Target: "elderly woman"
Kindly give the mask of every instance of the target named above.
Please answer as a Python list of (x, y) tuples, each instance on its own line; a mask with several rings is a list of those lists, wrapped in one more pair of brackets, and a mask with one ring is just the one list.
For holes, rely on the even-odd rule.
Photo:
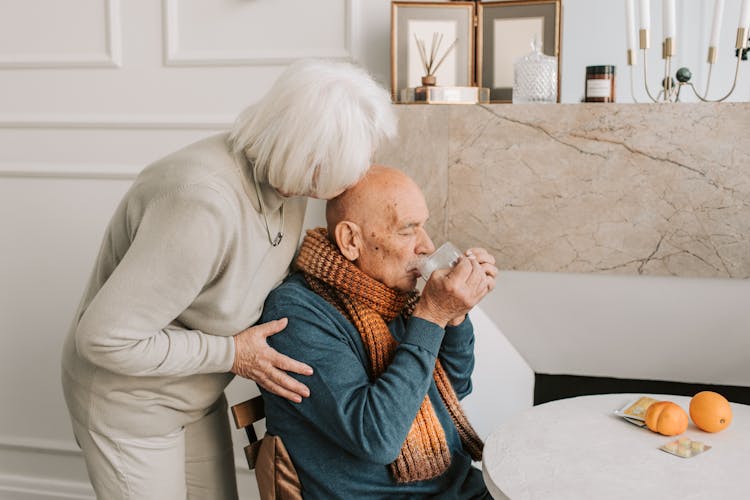
[(232, 446), (223, 391), (235, 374), (251, 379), (267, 390), (296, 402), (309, 394), (308, 388), (285, 372), (311, 375), (313, 369), (277, 352), (267, 345), (266, 338), (285, 329), (286, 319), (256, 325), (266, 296), (286, 275), (301, 233), (307, 197), (331, 199), (362, 177), (380, 140), (395, 134), (395, 120), (388, 95), (366, 72), (349, 64), (307, 60), (292, 64), (280, 77), (265, 97), (240, 115), (231, 133), (210, 137), (163, 158), (142, 171), (118, 207), (108, 227), (91, 276), (64, 347), (61, 377), (76, 439), (82, 448), (95, 493), (101, 499), (236, 499)]

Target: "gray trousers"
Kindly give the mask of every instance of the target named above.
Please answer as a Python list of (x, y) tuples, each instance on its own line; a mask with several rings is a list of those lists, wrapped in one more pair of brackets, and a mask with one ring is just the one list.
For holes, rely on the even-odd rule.
[(232, 443), (227, 414), (227, 400), (222, 396), (215, 409), (200, 420), (167, 435), (143, 438), (111, 438), (90, 430), (73, 420), (74, 434), (83, 451), (89, 477), (99, 500), (234, 500), (238, 499)]

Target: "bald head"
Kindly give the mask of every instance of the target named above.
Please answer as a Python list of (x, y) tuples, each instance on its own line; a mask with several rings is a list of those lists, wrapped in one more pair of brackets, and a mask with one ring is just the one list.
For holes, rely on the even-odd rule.
[(416, 195), (422, 197), (421, 190), (412, 179), (403, 172), (395, 168), (381, 165), (373, 165), (359, 182), (334, 199), (328, 201), (326, 208), (326, 218), (329, 234), (334, 235), (336, 225), (345, 220), (361, 225), (366, 221), (392, 212), (394, 207), (405, 197), (412, 198)]
[(326, 216), (329, 236), (346, 258), (353, 262), (365, 273), (390, 287), (405, 291), (413, 289), (416, 284), (416, 263), (422, 255), (434, 251), (434, 246), (423, 228), (429, 214), (421, 188), (407, 175), (396, 168), (374, 165), (358, 183), (327, 203)]

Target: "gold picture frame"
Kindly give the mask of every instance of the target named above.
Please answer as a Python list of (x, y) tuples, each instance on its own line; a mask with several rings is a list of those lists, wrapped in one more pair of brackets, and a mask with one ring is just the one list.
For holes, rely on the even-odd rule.
[(419, 49), (415, 37), (426, 39), (429, 45), (433, 33), (440, 33), (443, 37), (442, 47), (446, 48), (455, 41), (454, 46), (436, 73), (437, 85), (444, 86), (475, 86), (475, 36), (476, 9), (474, 1), (428, 2), (391, 1), (391, 89), (393, 102), (398, 102), (402, 89), (422, 86), (423, 67), (419, 57)]
[(557, 102), (560, 102), (561, 67), (560, 62), (561, 26), (561, 0), (523, 0), (519, 1), (478, 2), (477, 45), (477, 85), (490, 88), (490, 102), (512, 102), (514, 60), (531, 52), (530, 43), (534, 35), (539, 36), (542, 43), (542, 52), (557, 59), (558, 66), (557, 77)]

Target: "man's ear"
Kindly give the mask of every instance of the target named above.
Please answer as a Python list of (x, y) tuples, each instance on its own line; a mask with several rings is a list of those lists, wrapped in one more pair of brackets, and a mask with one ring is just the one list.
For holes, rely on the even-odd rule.
[(359, 257), (360, 253), (361, 240), (360, 235), (360, 228), (356, 223), (344, 220), (338, 223), (335, 228), (335, 240), (338, 247), (342, 254), (350, 261), (354, 261)]

